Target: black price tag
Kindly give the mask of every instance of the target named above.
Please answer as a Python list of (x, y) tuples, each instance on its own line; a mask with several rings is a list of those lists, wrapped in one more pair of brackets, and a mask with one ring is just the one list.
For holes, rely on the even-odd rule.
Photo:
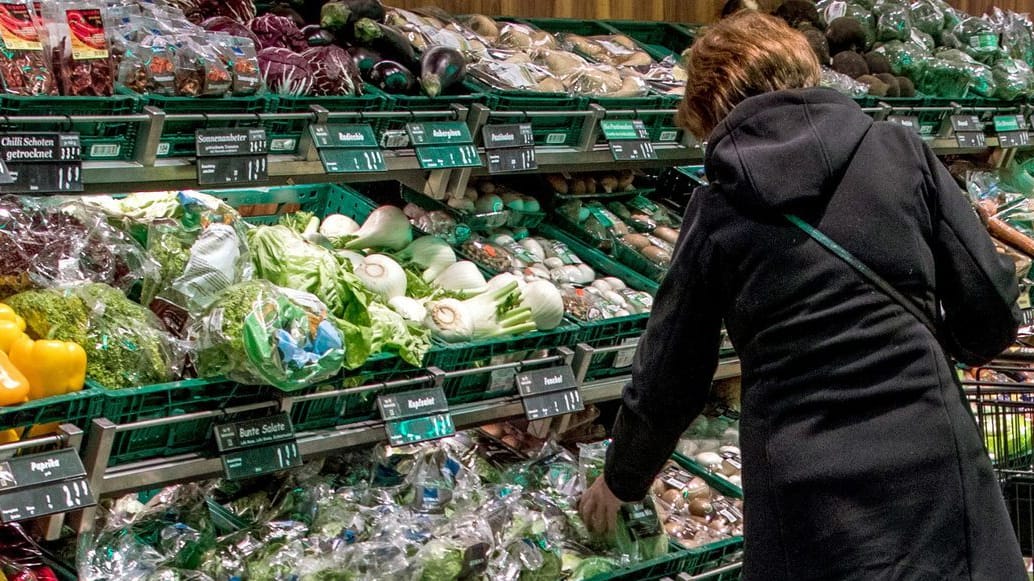
[(637, 540), (642, 540), (656, 537), (661, 534), (661, 523), (652, 502), (648, 499), (640, 502), (626, 503), (622, 504), (620, 510), (621, 516), (633, 538)]
[(294, 467), (300, 466), (302, 462), (290, 417), (284, 412), (270, 416), (245, 420), (218, 425), (213, 428), (217, 447), (221, 454), (226, 479), (235, 480), (262, 475)]
[(429, 170), (465, 167), (479, 167), (483, 165), (476, 147), (472, 143), (462, 145), (422, 146), (414, 148), (421, 168)]
[(911, 129), (917, 133), (921, 133), (921, 130), (918, 117), (914, 116), (898, 115), (891, 115), (887, 117), (887, 121)]
[(609, 146), (613, 156), (616, 161), (625, 161), (654, 160), (658, 159), (656, 152), (653, 146), (649, 141), (637, 140), (632, 140), (628, 141), (610, 141)]
[(217, 185), (264, 182), (268, 180), (268, 146), (265, 129), (248, 128), (229, 129), (200, 129), (196, 131), (197, 177), (199, 185)]
[(523, 397), (565, 390), (576, 389), (578, 385), (572, 369), (567, 365), (517, 373), (515, 380), (519, 395)]
[(1004, 148), (1010, 148), (1021, 147), (1029, 145), (1029, 133), (1026, 131), (1011, 131), (1007, 132), (999, 132), (998, 137), (999, 147)]
[(535, 157), (534, 134), (530, 124), (510, 124), (506, 125), (489, 125), (481, 129), (488, 163), (489, 174), (518, 172), (538, 169), (537, 162)]
[(0, 463), (0, 521), (6, 523), (74, 510), (96, 504), (86, 480), (86, 472), (78, 455), (71, 448), (13, 458)]
[(570, 390), (553, 392), (524, 398), (523, 402), (526, 418), (530, 420), (537, 420), (584, 410), (584, 404), (577, 389)]
[(448, 403), (442, 387), (435, 387), (396, 394), (378, 395), (378, 404), (390, 445), (400, 445), (441, 438), (455, 434), (454, 424), (448, 411)]
[(436, 387), (411, 391), (403, 393), (382, 395), (378, 396), (378, 405), (382, 419), (388, 421), (402, 418), (422, 416), (448, 411), (448, 405), (444, 390), (440, 387)]
[(458, 121), (443, 122), (411, 123), (406, 125), (406, 130), (410, 138), (411, 143), (415, 146), (434, 145), (449, 145), (473, 143), (473, 138), (466, 123)]
[(538, 169), (535, 153), (535, 148), (532, 146), (526, 146), (517, 148), (493, 150), (486, 152), (488, 164), (488, 170), (490, 174), (507, 173), (527, 171)]
[(534, 133), (530, 124), (508, 124), (504, 125), (486, 125), (482, 130), (483, 141), (485, 149), (502, 149), (529, 146), (534, 146)]
[(79, 133), (11, 133), (0, 136), (0, 161), (4, 165), (0, 175), (0, 193), (26, 193), (33, 194), (83, 192), (81, 152)]
[(982, 148), (986, 147), (986, 138), (984, 132), (964, 131), (955, 132), (955, 137), (958, 147), (963, 148)]
[(1028, 309), (1030, 308), (1021, 310), (1021, 314), (1022, 320), (1021, 326), (1028, 327), (1034, 325), (1034, 309)]
[(649, 134), (641, 120), (603, 120), (600, 126), (609, 143), (609, 147), (615, 160), (623, 161), (657, 160), (657, 154), (649, 138)]
[(978, 132), (983, 133), (984, 125), (976, 115), (952, 115), (950, 119), (952, 127), (955, 132)]
[(398, 446), (448, 437), (455, 434), (455, 428), (451, 416), (446, 412), (425, 416), (388, 421), (384, 424), (390, 445)]
[(367, 124), (331, 124), (310, 126), (310, 131), (326, 173), (363, 173), (388, 171), (372, 128)]

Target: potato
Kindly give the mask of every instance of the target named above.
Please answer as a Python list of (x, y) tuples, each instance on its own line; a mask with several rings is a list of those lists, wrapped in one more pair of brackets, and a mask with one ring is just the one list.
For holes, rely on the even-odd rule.
[(546, 76), (534, 86), (536, 91), (546, 93), (566, 93), (566, 88), (563, 83), (554, 77), (550, 77)]
[(635, 233), (625, 235), (622, 239), (623, 242), (635, 249), (639, 250), (649, 246), (649, 240), (643, 235)]
[(639, 66), (648, 66), (652, 64), (654, 60), (646, 53), (641, 51), (637, 51), (621, 62), (622, 66), (632, 67)]
[(678, 231), (672, 228), (664, 226), (659, 226), (652, 231), (653, 235), (669, 243), (676, 244), (679, 233)]
[(669, 265), (671, 261), (671, 254), (661, 248), (650, 245), (641, 249), (643, 256), (653, 263), (663, 266)]

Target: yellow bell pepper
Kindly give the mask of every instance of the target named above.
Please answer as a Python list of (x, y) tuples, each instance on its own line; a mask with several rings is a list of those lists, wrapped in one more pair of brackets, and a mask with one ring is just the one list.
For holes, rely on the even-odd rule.
[(10, 354), (10, 350), (15, 341), (26, 335), (19, 327), (17, 322), (12, 320), (0, 319), (0, 351)]
[(0, 320), (11, 321), (17, 324), (20, 331), (24, 332), (26, 328), (26, 321), (9, 306), (3, 303), (0, 303)]
[(50, 423), (33, 425), (28, 431), (25, 436), (27, 438), (32, 438), (57, 433), (62, 422), (54, 422)]
[(20, 440), (19, 434), (18, 430), (12, 429), (8, 429), (4, 430), (0, 430), (0, 444), (12, 443)]
[(85, 382), (86, 366), (86, 353), (81, 346), (73, 342), (50, 340), (42, 340), (34, 341), (26, 335), (16, 340), (10, 349), (10, 360), (28, 379), (30, 387), (29, 398), (34, 399), (64, 394), (81, 390)]
[(29, 381), (21, 371), (14, 365), (6, 354), (0, 352), (0, 406), (5, 406), (18, 404), (27, 401), (29, 395), (30, 387)]

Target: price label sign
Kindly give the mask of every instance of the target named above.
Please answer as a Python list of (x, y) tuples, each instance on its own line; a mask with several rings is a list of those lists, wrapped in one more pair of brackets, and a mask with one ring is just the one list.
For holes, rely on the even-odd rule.
[(657, 154), (649, 138), (649, 133), (641, 120), (603, 120), (600, 127), (609, 143), (610, 149), (615, 160), (623, 161), (656, 160)]
[(228, 128), (226, 129), (200, 129), (196, 131), (197, 177), (199, 185), (217, 185), (268, 182), (268, 146), (265, 129), (255, 128)]
[(1029, 145), (1030, 141), (1026, 123), (1022, 115), (996, 115), (993, 119), (994, 127), (998, 136), (999, 146), (1003, 148), (1010, 148), (1021, 147)]
[(310, 126), (310, 132), (326, 172), (331, 173), (366, 173), (387, 171), (384, 158), (372, 129), (368, 124), (323, 124)]
[(578, 389), (578, 383), (570, 366), (564, 365), (542, 369), (518, 373), (514, 379), (519, 394), (522, 398), (527, 419), (536, 420), (579, 411), (585, 408)]
[(897, 115), (891, 115), (887, 117), (887, 121), (910, 129), (918, 133), (921, 132), (920, 124), (917, 116)]
[(977, 115), (951, 115), (950, 120), (957, 145), (961, 148), (986, 148), (986, 138), (984, 132), (984, 124)]
[(410, 123), (406, 125), (406, 130), (415, 151), (420, 167), (429, 170), (468, 167), (479, 167), (483, 164), (470, 132), (464, 122), (448, 122)]
[(538, 167), (535, 157), (534, 134), (530, 124), (511, 124), (507, 125), (488, 125), (483, 128), (482, 133), (488, 164), (488, 170), (490, 174), (503, 173), (510, 173), (534, 170)]
[(96, 504), (86, 479), (86, 472), (78, 455), (73, 449), (58, 450), (19, 457), (0, 462), (0, 522), (7, 523), (75, 510)]
[(7, 133), (0, 136), (0, 193), (25, 194), (70, 193), (83, 191), (82, 175), (81, 144), (78, 133)]
[(296, 467), (303, 463), (290, 418), (285, 412), (280, 414), (217, 425), (213, 428), (217, 447), (221, 455), (225, 477), (229, 480), (236, 480), (258, 476)]
[(448, 410), (447, 399), (441, 387), (437, 387), (394, 394), (378, 395), (378, 405), (390, 444), (401, 445), (447, 437), (455, 433), (455, 428)]

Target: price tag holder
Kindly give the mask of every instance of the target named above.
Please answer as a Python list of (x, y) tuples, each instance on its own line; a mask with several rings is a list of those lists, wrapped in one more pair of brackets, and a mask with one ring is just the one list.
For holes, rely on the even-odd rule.
[(285, 412), (276, 415), (233, 422), (217, 425), (213, 427), (217, 448), (221, 455), (225, 477), (229, 480), (236, 480), (258, 476), (296, 467), (303, 463), (290, 418)]
[(310, 126), (310, 133), (320, 156), (324, 169), (328, 173), (366, 173), (387, 171), (385, 161), (372, 128), (367, 124), (323, 124)]
[(199, 185), (219, 185), (268, 182), (268, 146), (265, 129), (256, 128), (227, 128), (225, 129), (200, 129), (196, 131), (197, 178)]
[(442, 438), (453, 435), (455, 428), (448, 407), (447, 399), (441, 386), (395, 394), (378, 395), (378, 405), (388, 438), (390, 444), (395, 446)]
[(0, 136), (0, 161), (3, 167), (0, 173), (0, 193), (25, 194), (69, 193), (83, 192), (82, 174), (81, 145), (79, 133), (6, 133)]
[(464, 122), (447, 122), (410, 123), (406, 125), (406, 131), (414, 148), (420, 167), (429, 170), (468, 167), (481, 167), (483, 164), (470, 132)]
[(1030, 144), (1030, 140), (1027, 125), (1022, 115), (1010, 114), (1012, 115), (996, 115), (993, 119), (994, 127), (998, 137), (1000, 148), (1009, 148), (1022, 147)]
[(950, 121), (954, 132), (983, 132), (984, 126), (979, 117), (975, 115), (951, 115)]
[(891, 115), (887, 117), (887, 121), (910, 129), (917, 133), (921, 133), (921, 130), (918, 117), (905, 115)]
[(956, 132), (955, 137), (958, 147), (963, 148), (986, 148), (986, 137), (983, 132), (963, 131), (961, 132)]
[(657, 154), (649, 138), (649, 133), (641, 120), (602, 120), (601, 128), (608, 143), (615, 161), (657, 160)]
[(530, 124), (509, 124), (505, 125), (487, 125), (482, 130), (482, 136), (488, 162), (488, 170), (490, 174), (505, 173), (511, 173), (534, 170), (538, 167), (535, 157), (534, 134)]
[(578, 383), (570, 366), (563, 365), (548, 368), (518, 373), (515, 378), (515, 383), (518, 393), (523, 399), (526, 418), (530, 420), (537, 420), (579, 411), (585, 408), (578, 389)]
[(7, 523), (80, 509), (97, 504), (86, 480), (86, 471), (78, 455), (74, 450), (67, 448), (54, 451), (18, 457), (0, 462), (0, 522)]

